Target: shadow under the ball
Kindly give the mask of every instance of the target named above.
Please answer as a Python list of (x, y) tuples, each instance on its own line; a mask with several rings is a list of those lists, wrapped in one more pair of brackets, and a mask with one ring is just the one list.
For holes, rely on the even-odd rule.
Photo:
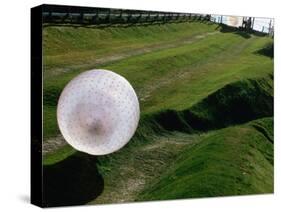
[(98, 159), (94, 156), (79, 152), (78, 152), (64, 160), (53, 165), (47, 165), (43, 167), (43, 207), (49, 207), (64, 206), (85, 204), (99, 196), (102, 192), (104, 187), (104, 182), (102, 177), (99, 173), (96, 164)]

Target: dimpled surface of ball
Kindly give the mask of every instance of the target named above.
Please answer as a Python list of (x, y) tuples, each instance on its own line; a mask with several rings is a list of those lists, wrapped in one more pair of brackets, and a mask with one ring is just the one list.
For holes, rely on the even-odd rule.
[(98, 69), (84, 72), (80, 74), (69, 82), (61, 93), (57, 108), (57, 116), (59, 128), (64, 138), (71, 146), (80, 151), (95, 155), (105, 155), (116, 151), (123, 147), (132, 137), (138, 125), (140, 109), (137, 96), (133, 88), (125, 78), (111, 71)]

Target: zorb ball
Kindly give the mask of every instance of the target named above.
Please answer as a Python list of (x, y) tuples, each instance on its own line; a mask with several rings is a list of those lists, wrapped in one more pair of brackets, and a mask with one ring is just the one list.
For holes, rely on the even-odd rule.
[(116, 151), (123, 147), (132, 137), (138, 125), (140, 109), (137, 96), (133, 88), (125, 78), (111, 71), (98, 69), (84, 72), (80, 74), (69, 82), (63, 90), (58, 101), (57, 112), (57, 117), (59, 128), (64, 138), (71, 146), (80, 151), (95, 155), (105, 155)]

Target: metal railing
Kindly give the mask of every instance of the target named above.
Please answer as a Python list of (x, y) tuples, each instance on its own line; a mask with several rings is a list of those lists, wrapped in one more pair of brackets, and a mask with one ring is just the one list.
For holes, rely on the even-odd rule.
[(171, 22), (176, 21), (178, 22), (191, 20), (210, 21), (210, 15), (202, 14), (181, 13), (169, 12), (165, 12), (149, 11), (117, 9), (101, 8), (79, 7), (70, 6), (48, 5), (44, 5), (42, 14), (44, 23), (50, 23), (73, 24), (87, 24), (91, 25), (110, 24), (121, 24), (142, 23), (165, 22)]

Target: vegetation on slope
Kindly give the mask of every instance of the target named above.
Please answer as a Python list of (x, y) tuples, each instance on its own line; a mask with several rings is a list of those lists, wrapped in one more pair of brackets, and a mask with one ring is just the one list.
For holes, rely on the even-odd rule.
[[(240, 81), (226, 86), (207, 97), (187, 111), (175, 111), (167, 110), (157, 114), (143, 118), (134, 137), (127, 146), (114, 154), (98, 157), (97, 164), (90, 165), (96, 169), (95, 175), (102, 175), (104, 186), (101, 194), (89, 204), (103, 203), (166, 199), (193, 197), (233, 195), (239, 194), (268, 193), (273, 192), (273, 118), (258, 119), (243, 125), (233, 126), (216, 131), (211, 131), (201, 135), (195, 134), (191, 135), (179, 132), (199, 132), (191, 127), (192, 123), (185, 114), (189, 111), (196, 110), (208, 111), (207, 116), (202, 118), (206, 123), (202, 126), (208, 126), (212, 129), (224, 127), (230, 124), (245, 122), (261, 117), (273, 115), (272, 106), (272, 77)], [(233, 99), (246, 104), (237, 111), (235, 118), (231, 115), (232, 108), (225, 115), (226, 119), (217, 119), (225, 112), (219, 108), (221, 104), (226, 104), (226, 107), (235, 107)], [(70, 163), (66, 162), (81, 153), (74, 151), (62, 161), (62, 157), (53, 164), (58, 158), (54, 158), (44, 171), (53, 173), (51, 167)], [(78, 176), (78, 186), (85, 187), (100, 188), (101, 185), (84, 181)], [(243, 119), (243, 115), (253, 106), (257, 112)], [(82, 154), (81, 162), (88, 164), (91, 160), (86, 154)], [(61, 190), (61, 195), (65, 195), (64, 187), (72, 186), (65, 183), (60, 186)], [(237, 88), (234, 93), (229, 93), (229, 88)], [(67, 194), (65, 205), (70, 201)], [(217, 110), (208, 110), (208, 109), (216, 106)], [(210, 125), (216, 121), (219, 122), (214, 126)], [(70, 166), (66, 166), (66, 170), (71, 169)], [(221, 183), (224, 186), (218, 187)], [(168, 187), (163, 187), (164, 183)], [(57, 193), (59, 189), (54, 189)], [(208, 120), (209, 116), (213, 118)], [(209, 125), (206, 120), (210, 121)]]
[(175, 43), (180, 43), (203, 33), (212, 32), (216, 29), (216, 25), (209, 25), (204, 23), (194, 22), (187, 23), (173, 23), (167, 24), (139, 26), (135, 25), (130, 26), (106, 27), (102, 28), (96, 27), (90, 27), (52, 26), (48, 26), (43, 29), (44, 61), (44, 78), (47, 79), (52, 78), (58, 75), (63, 74), (67, 71), (79, 70), (87, 70), (88, 66), (92, 67), (98, 64), (110, 61), (111, 56), (118, 58), (121, 55), (125, 56), (129, 54), (130, 55), (137, 51), (144, 53), (145, 50), (154, 49), (161, 49), (161, 46), (173, 45)]
[[(138, 200), (159, 200), (185, 198), (222, 196), (247, 194), (268, 193), (273, 192), (273, 145), (267, 137), (252, 126), (257, 123), (272, 122), (272, 118), (265, 118), (245, 125), (226, 128), (217, 131), (211, 132), (200, 140), (197, 144), (181, 153), (179, 157), (161, 177), (157, 179), (139, 194)], [(264, 128), (266, 132), (272, 136), (272, 127)]]
[[(165, 48), (161, 49), (156, 49), (136, 55), (131, 55), (108, 64), (95, 64), (86, 68), (103, 68), (115, 71), (128, 79), (135, 88), (141, 104), (142, 114), (147, 114), (167, 109), (183, 110), (191, 106), (223, 86), (235, 81), (247, 78), (259, 77), (272, 72), (272, 60), (264, 55), (254, 53), (265, 45), (270, 39), (266, 37), (252, 37), (247, 39), (235, 33), (221, 33), (214, 30), (215, 26), (199, 23), (176, 23), (164, 25), (156, 26), (157, 30), (156, 35), (149, 33), (145, 36), (141, 35), (139, 39), (151, 39), (156, 42), (157, 38), (161, 42), (167, 41), (172, 36), (174, 28), (179, 28), (174, 35), (179, 37), (189, 35), (189, 42), (177, 41), (171, 42), (174, 46), (169, 45)], [(45, 68), (44, 95), (44, 138), (47, 139), (56, 136), (59, 132), (56, 120), (56, 107), (57, 101), (62, 90), (67, 83), (81, 72), (85, 70), (85, 67), (68, 70), (56, 71), (54, 72), (62, 73), (52, 77), (46, 74), (57, 68)], [(55, 29), (47, 27), (45, 30), (50, 35), (45, 38), (45, 45), (51, 50), (46, 50), (46, 56), (43, 58), (53, 57), (54, 64), (65, 59), (51, 55), (55, 54), (54, 40), (64, 42), (65, 37), (69, 36), (78, 43), (77, 50), (81, 56), (85, 50), (80, 45), (80, 33), (84, 32), (84, 29), (75, 29), (67, 27), (62, 27), (57, 29), (67, 31), (63, 37), (59, 37), (56, 33), (52, 34)], [(132, 28), (125, 28), (121, 30), (117, 28), (107, 29), (87, 29), (105, 32), (109, 33), (115, 30), (127, 36), (135, 30), (137, 32), (145, 26), (136, 26)], [(88, 40), (91, 38), (97, 42), (100, 37), (87, 34)], [(203, 31), (202, 38), (196, 38), (197, 34)], [(217, 32), (217, 34), (204, 34), (206, 31)], [(72, 41), (68, 51), (74, 51)], [(81, 64), (88, 64), (92, 60), (88, 58), (88, 62), (85, 61)], [(145, 49), (146, 42), (142, 42), (143, 48)], [(51, 62), (45, 61), (46, 67)], [(53, 67), (59, 67), (58, 64)], [(68, 55), (67, 51), (64, 54)], [(66, 65), (66, 68), (71, 65)]]
[[(91, 203), (108, 203), (113, 200), (116, 202), (163, 199), (243, 194), (260, 193), (269, 193), (273, 191), (273, 119), (269, 117), (273, 115), (272, 77), (259, 79), (240, 81), (226, 86), (203, 100), (188, 110), (183, 111), (167, 110), (145, 118), (140, 124), (139, 128), (134, 138), (127, 147), (112, 155), (100, 157), (99, 169), (104, 177), (105, 181), (104, 193)], [(185, 179), (186, 172), (175, 178), (170, 176), (175, 170), (167, 171), (172, 167), (176, 166), (193, 151), (190, 147), (199, 148), (206, 144), (205, 140), (210, 140), (210, 144), (183, 165), (193, 175), (196, 164), (191, 163), (195, 157), (202, 155), (200, 160), (210, 164), (200, 168), (201, 172), (197, 175), (203, 174), (207, 181), (196, 181), (202, 186), (194, 185), (199, 190), (194, 193), (187, 187), (183, 187), (186, 182), (181, 180), (189, 181), (192, 177), (198, 177), (192, 175)], [(173, 184), (160, 195), (162, 184), (155, 186), (155, 193), (149, 188), (167, 175), (171, 183), (178, 179), (182, 184), (178, 184), (185, 193), (181, 194)], [(216, 131), (212, 131), (202, 134), (180, 134), (179, 131), (191, 133), (200, 132), (198, 126), (205, 130), (216, 129), (239, 123), (244, 123), (252, 120), (256, 120), (243, 125), (233, 126)], [(196, 117), (196, 124), (185, 114), (195, 110), (209, 111), (206, 116)], [(217, 165), (218, 160), (209, 161), (210, 158), (216, 156), (227, 161)], [(210, 179), (220, 179), (217, 184), (206, 185)], [(224, 189), (212, 190), (221, 183), (224, 183)], [(246, 166), (242, 169), (250, 175), (241, 174), (239, 165)], [(234, 159), (240, 150), (241, 159), (239, 162)], [(255, 160), (259, 155), (259, 151), (264, 154), (260, 164), (260, 159)], [(257, 155), (250, 159), (246, 156), (252, 152)], [(238, 110), (234, 109), (241, 103), (245, 105)], [(127, 180), (131, 183), (132, 191), (128, 188)], [(220, 105), (225, 105), (226, 110), (221, 110)], [(207, 169), (214, 171), (218, 167), (217, 175)], [(201, 187), (205, 187), (211, 191), (207, 192)], [(261, 171), (266, 177), (260, 178)], [(250, 170), (255, 166), (255, 173)], [(209, 108), (217, 108), (216, 110), (207, 110)], [(226, 119), (218, 119), (224, 115)], [(257, 119), (266, 116), (270, 118)], [(250, 115), (244, 116), (248, 111)], [(229, 93), (229, 88), (234, 91)], [(231, 111), (235, 112), (234, 117)], [(121, 189), (123, 194), (119, 193)], [(233, 100), (237, 101), (236, 105)], [(166, 180), (163, 184), (168, 183)], [(269, 163), (265, 163), (266, 159)]]
[[(92, 203), (101, 203), (211, 196), (260, 193), (268, 193), (273, 191), (273, 118), (273, 71), (273, 64), (269, 46), (273, 44), (270, 38), (222, 30), (218, 32), (217, 26), (194, 22), (192, 23), (169, 23), (164, 25), (98, 28), (49, 27), (44, 28), (44, 141), (56, 137), (59, 133), (56, 121), (56, 106), (59, 95), (66, 84), (71, 79), (83, 71), (95, 68), (110, 69), (126, 77), (136, 90), (141, 106), (141, 118), (139, 126), (132, 140), (118, 152), (97, 158), (78, 152), (68, 145), (62, 147), (44, 156), (44, 172), (51, 180), (44, 185), (50, 188), (46, 195), (52, 205), (83, 204), (92, 200)], [(97, 184), (90, 180), (91, 176), (96, 176)], [(64, 202), (56, 202), (59, 196), (63, 197)], [(67, 173), (61, 175), (60, 169)], [(74, 174), (70, 178), (67, 174)], [(91, 170), (87, 175), (87, 169)]]
[[(192, 133), (201, 132), (226, 127), (235, 124), (245, 123), (246, 122), (263, 117), (273, 116), (273, 80), (269, 75), (268, 77), (255, 79), (249, 79), (232, 83), (218, 90), (191, 107), (187, 109), (180, 111), (168, 109), (169, 110), (162, 110), (158, 112), (142, 116), (137, 130), (130, 144), (135, 141), (142, 143), (146, 141), (151, 134), (162, 134), (167, 132), (165, 131), (178, 131)], [(52, 164), (64, 159), (76, 152), (68, 145), (53, 153), (51, 153), (44, 157), (44, 164)]]

